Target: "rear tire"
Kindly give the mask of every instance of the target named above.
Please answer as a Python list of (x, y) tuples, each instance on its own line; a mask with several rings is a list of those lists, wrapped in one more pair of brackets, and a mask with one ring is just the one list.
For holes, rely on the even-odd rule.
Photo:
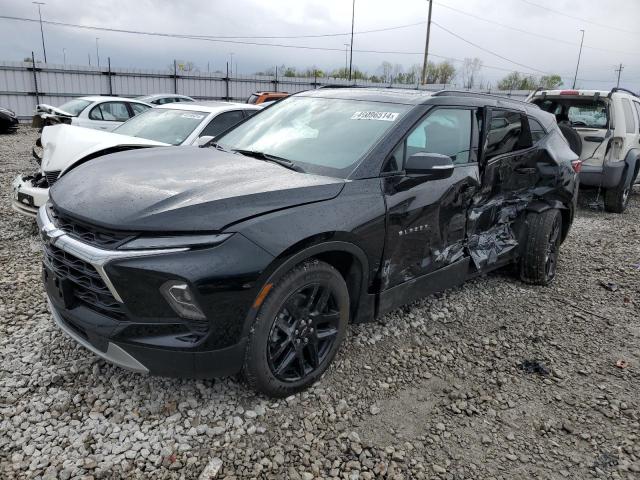
[(343, 277), (335, 268), (324, 262), (312, 260), (296, 266), (276, 283), (261, 306), (250, 333), (241, 376), (250, 387), (271, 397), (286, 397), (306, 388), (315, 382), (326, 370), (335, 356), (345, 336), (349, 317), (349, 293)]
[(560, 211), (556, 209), (551, 209), (540, 213), (529, 213), (526, 218), (527, 235), (525, 248), (520, 265), (520, 276), (522, 281), (533, 284), (542, 285), (549, 285), (555, 277), (557, 269), (557, 263), (562, 234), (562, 217)]
[(624, 174), (620, 184), (616, 187), (605, 190), (604, 201), (604, 205), (605, 211), (615, 213), (623, 213), (628, 205), (632, 186), (630, 185), (626, 185), (626, 179)]

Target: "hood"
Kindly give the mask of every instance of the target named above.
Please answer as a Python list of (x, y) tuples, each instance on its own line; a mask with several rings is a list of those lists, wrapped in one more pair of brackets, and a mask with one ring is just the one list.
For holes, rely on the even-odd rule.
[(64, 213), (94, 225), (116, 230), (177, 232), (196, 231), (222, 231), (227, 227), (244, 219), (299, 205), (331, 199), (338, 195), (346, 180), (296, 172), (276, 164), (214, 149), (186, 146), (169, 148), (156, 148), (122, 152), (102, 157), (73, 169), (51, 188), (50, 195), (56, 207)]
[(93, 156), (102, 151), (118, 147), (125, 148), (129, 147), (166, 146), (167, 144), (147, 139), (122, 135), (115, 133), (69, 125), (61, 124), (44, 127), (41, 139), (43, 149), (42, 160), (42, 170), (46, 172), (55, 171), (63, 172), (80, 160), (90, 155)]
[(38, 104), (36, 107), (36, 113), (46, 113), (58, 115), (65, 116), (73, 117), (74, 115), (59, 108), (46, 104)]

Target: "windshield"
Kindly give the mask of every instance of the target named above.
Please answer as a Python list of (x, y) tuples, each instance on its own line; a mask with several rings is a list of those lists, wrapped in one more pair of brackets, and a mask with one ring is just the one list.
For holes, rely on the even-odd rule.
[(65, 103), (58, 108), (63, 111), (67, 112), (73, 116), (77, 116), (92, 102), (85, 100), (79, 99), (75, 99)]
[(288, 160), (303, 168), (307, 172), (345, 178), (352, 172), (361, 158), (401, 116), (409, 107), (405, 105), (377, 102), (310, 97), (291, 97), (281, 101), (249, 119), (218, 139), (217, 145), (225, 149), (258, 152)]
[(607, 104), (602, 100), (576, 98), (548, 99), (534, 101), (541, 109), (554, 114), (558, 123), (568, 122), (574, 127), (601, 129), (607, 128), (608, 124), (608, 117)]
[(209, 114), (204, 112), (158, 108), (154, 108), (146, 111), (130, 119), (115, 129), (114, 133), (147, 139), (174, 145), (181, 145)]

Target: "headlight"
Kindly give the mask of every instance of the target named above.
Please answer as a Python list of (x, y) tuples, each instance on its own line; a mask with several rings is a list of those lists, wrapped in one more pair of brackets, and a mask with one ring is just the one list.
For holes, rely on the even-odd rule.
[(14, 111), (4, 108), (0, 107), (0, 112), (3, 113), (4, 113), (12, 117), (15, 117), (16, 115)]
[(225, 234), (207, 234), (185, 235), (163, 236), (140, 236), (130, 241), (119, 247), (120, 250), (134, 250), (161, 249), (185, 247), (203, 247), (219, 245), (233, 235), (230, 233)]

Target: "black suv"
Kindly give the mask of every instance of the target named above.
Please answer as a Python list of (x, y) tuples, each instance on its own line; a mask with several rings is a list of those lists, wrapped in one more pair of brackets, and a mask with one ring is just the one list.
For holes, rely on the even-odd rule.
[(338, 88), (305, 92), (282, 100), (226, 132), (206, 147), (151, 148), (108, 155), (72, 170), (52, 187), (50, 202), (39, 211), (38, 221), (44, 244), (44, 280), (55, 321), (71, 337), (108, 361), (130, 369), (162, 375), (208, 377), (242, 373), (249, 386), (273, 396), (285, 396), (311, 384), (327, 369), (344, 337), (348, 323), (368, 321), (396, 307), (503, 266), (515, 264), (523, 281), (546, 285), (555, 277), (559, 247), (572, 224), (577, 194), (577, 159), (559, 130), (553, 116), (530, 104), (478, 94)]

